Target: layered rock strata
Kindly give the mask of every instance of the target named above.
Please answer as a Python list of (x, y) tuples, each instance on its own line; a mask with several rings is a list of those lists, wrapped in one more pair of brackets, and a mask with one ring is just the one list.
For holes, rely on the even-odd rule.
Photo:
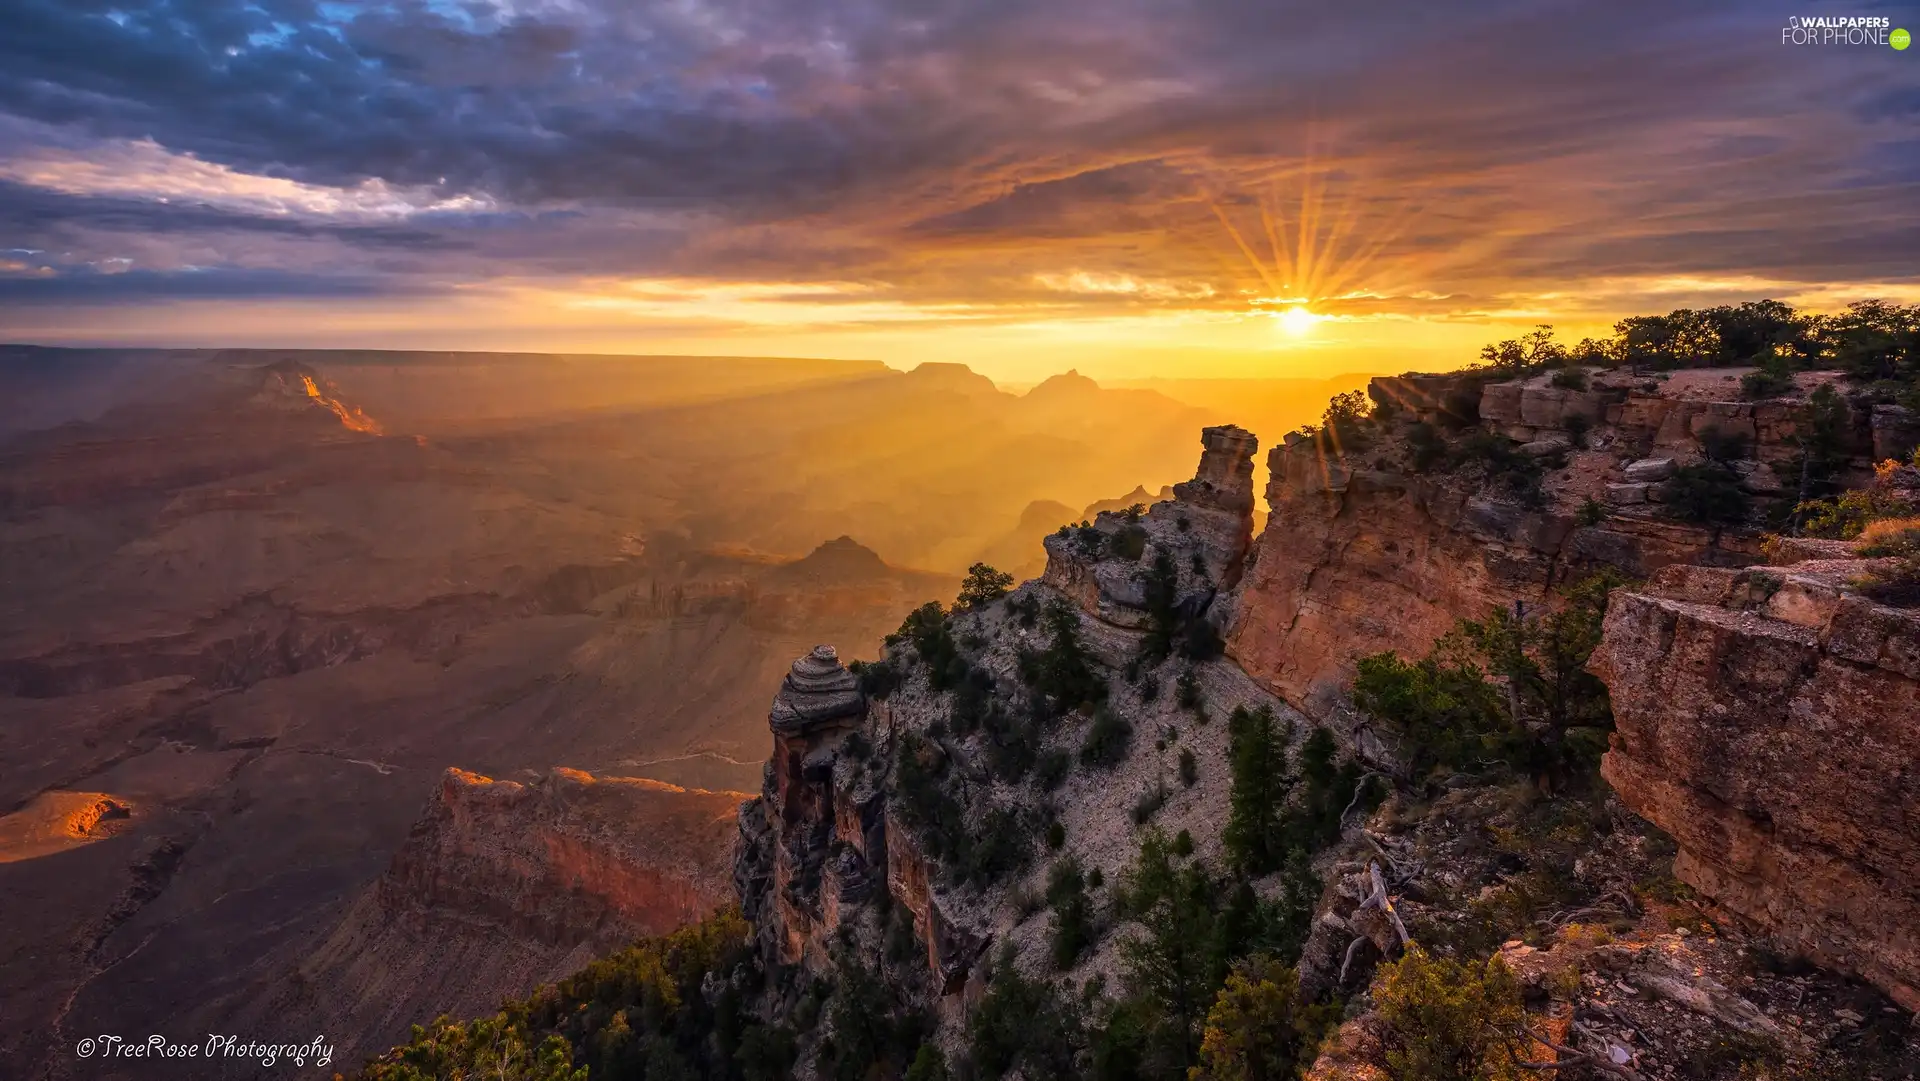
[(646, 779), (607, 777), (560, 768), (525, 784), (450, 768), (385, 875), (348, 905), (342, 918), (302, 963), (288, 990), (263, 1001), (244, 1019), (264, 1032), (276, 1031), (288, 1015), (316, 1017), (328, 1033), (349, 1034), (338, 1059), (346, 1063), (404, 1036), (409, 1026), (443, 1014), (481, 1015), (645, 936), (663, 934), (732, 900), (727, 874), (741, 794), (685, 789)]
[(1728, 910), (1774, 937), (1785, 949), (1873, 982), (1910, 1010), (1920, 1006), (1920, 612), (1883, 607), (1854, 594), (1845, 583), (1864, 569), (1859, 560), (1813, 559), (1787, 566), (1736, 569), (1675, 566), (1659, 572), (1644, 591), (1615, 593), (1591, 667), (1609, 686), (1618, 730), (1602, 771), (1626, 805), (1672, 834), (1680, 849), (1674, 873)]
[[(1738, 383), (1636, 382), (1624, 373), (1594, 373), (1586, 391), (1554, 386), (1546, 376), (1500, 383), (1469, 375), (1376, 378), (1368, 393), (1388, 418), (1365, 445), (1342, 445), (1328, 433), (1291, 435), (1269, 455), (1269, 522), (1256, 542), (1228, 629), (1228, 653), (1251, 675), (1312, 716), (1338, 721), (1357, 658), (1387, 650), (1418, 657), (1462, 617), (1479, 617), (1491, 609), (1554, 603), (1556, 586), (1606, 566), (1638, 579), (1674, 563), (1737, 566), (1760, 561), (1756, 530), (1710, 528), (1680, 522), (1662, 506), (1666, 481), (1678, 467), (1716, 455), (1725, 460), (1754, 504), (1756, 524), (1772, 503), (1793, 499), (1803, 398), (1756, 402), (1705, 400), (1700, 395), (1737, 394)], [(1865, 482), (1876, 453), (1903, 440), (1905, 417), (1878, 409), (1854, 414), (1842, 437), (1849, 482)], [(1498, 439), (1515, 458), (1536, 460), (1541, 478), (1536, 496), (1521, 496), (1481, 466), (1460, 464), (1457, 448), (1470, 438)], [(1455, 451), (1424, 463), (1414, 448), (1419, 439), (1452, 441)]]

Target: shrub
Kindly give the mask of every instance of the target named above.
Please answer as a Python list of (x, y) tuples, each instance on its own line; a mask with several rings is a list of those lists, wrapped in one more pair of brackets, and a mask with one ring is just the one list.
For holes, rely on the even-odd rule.
[(1588, 374), (1585, 370), (1578, 368), (1563, 368), (1554, 372), (1550, 381), (1552, 386), (1559, 388), (1583, 391), (1587, 390), (1589, 383)]
[(1006, 596), (1014, 583), (1013, 575), (1000, 571), (985, 562), (977, 562), (969, 567), (968, 572), (956, 601), (956, 607), (971, 609), (981, 608)]
[(1877, 569), (1851, 583), (1861, 594), (1879, 603), (1893, 607), (1906, 608), (1920, 607), (1920, 556), (1909, 556), (1888, 568)]
[(1130, 561), (1138, 561), (1145, 552), (1148, 536), (1145, 529), (1137, 525), (1128, 525), (1112, 533), (1108, 538), (1108, 550), (1118, 558)]
[(1337, 1020), (1335, 1007), (1315, 1005), (1302, 997), (1296, 970), (1268, 957), (1259, 957), (1235, 969), (1228, 977), (1207, 1013), (1198, 1064), (1189, 1075), (1190, 1081), (1275, 1081), (1294, 1076), (1312, 1062), (1321, 1037)]
[(1564, 426), (1574, 449), (1584, 449), (1586, 445), (1586, 438), (1590, 430), (1591, 424), (1590, 418), (1584, 413), (1569, 414), (1565, 419)]
[(1868, 557), (1897, 556), (1910, 558), (1920, 554), (1920, 517), (1878, 519), (1866, 525), (1860, 533), (1854, 549), (1858, 554)]
[(1584, 669), (1598, 643), (1609, 591), (1625, 579), (1605, 571), (1566, 587), (1562, 607), (1538, 618), (1497, 608), (1482, 620), (1462, 620), (1421, 661), (1407, 662), (1391, 652), (1361, 658), (1352, 690), (1356, 706), (1394, 727), (1404, 734), (1418, 772), (1445, 766), (1459, 768), (1487, 759), (1503, 760), (1553, 785), (1594, 765), (1612, 721), (1605, 686)]
[(1718, 461), (1708, 461), (1680, 467), (1665, 485), (1664, 494), (1669, 512), (1678, 519), (1700, 525), (1723, 526), (1743, 522), (1748, 515), (1750, 503), (1747, 493), (1740, 487), (1740, 477), (1732, 469)]
[(1190, 665), (1183, 668), (1176, 682), (1176, 700), (1182, 708), (1193, 709), (1200, 707), (1203, 701), (1197, 675)]
[(1126, 756), (1133, 730), (1131, 724), (1115, 710), (1102, 706), (1095, 710), (1092, 722), (1084, 739), (1080, 754), (1082, 762), (1092, 766), (1109, 768), (1117, 764)]
[(1046, 842), (1048, 849), (1056, 851), (1063, 847), (1065, 840), (1065, 829), (1063, 824), (1057, 820), (1049, 824), (1046, 836)]
[(1541, 486), (1546, 467), (1540, 460), (1518, 452), (1512, 441), (1503, 435), (1482, 429), (1471, 433), (1460, 441), (1456, 448), (1458, 457), (1463, 463), (1480, 465), (1488, 483), (1505, 490), (1526, 506), (1538, 506), (1544, 502), (1544, 493)]
[(994, 808), (983, 817), (979, 833), (962, 851), (955, 870), (962, 881), (977, 885), (991, 885), (1024, 868), (1031, 859), (1033, 830), (1026, 813), (1016, 808)]
[(1175, 837), (1171, 849), (1174, 854), (1181, 857), (1191, 856), (1195, 850), (1195, 845), (1189, 830), (1182, 828)]
[(1793, 372), (1794, 365), (1790, 356), (1778, 350), (1769, 350), (1765, 355), (1757, 359), (1758, 367), (1741, 378), (1742, 396), (1750, 401), (1791, 395), (1796, 388)]
[(898, 631), (887, 639), (889, 645), (904, 641), (911, 644), (927, 670), (930, 683), (936, 690), (950, 690), (965, 676), (967, 668), (952, 633), (947, 615), (938, 602), (928, 602), (908, 615)]
[(1146, 789), (1138, 796), (1130, 814), (1131, 819), (1136, 826), (1144, 824), (1165, 805), (1169, 795), (1164, 783), (1156, 782), (1153, 787)]
[(897, 665), (886, 659), (875, 661), (854, 660), (848, 666), (858, 679), (863, 692), (875, 700), (886, 700), (903, 682), (903, 674)]
[(1050, 748), (1040, 754), (1035, 770), (1035, 777), (1043, 791), (1052, 791), (1063, 783), (1071, 768), (1071, 757), (1065, 752), (1056, 748)]
[(1405, 435), (1405, 440), (1410, 452), (1410, 465), (1415, 472), (1426, 473), (1444, 465), (1448, 456), (1448, 449), (1444, 439), (1436, 428), (1427, 422), (1419, 421), (1410, 426)]
[(1050, 635), (1049, 645), (1041, 651), (1023, 653), (1020, 662), (1022, 676), (1030, 690), (1042, 700), (1049, 711), (1064, 712), (1104, 701), (1107, 695), (1107, 681), (1095, 669), (1091, 656), (1079, 638), (1079, 614), (1069, 603), (1056, 598), (1043, 612), (1043, 622)]
[(1698, 438), (1706, 457), (1713, 462), (1731, 462), (1739, 460), (1747, 456), (1749, 444), (1748, 436), (1730, 429), (1716, 426), (1707, 428), (1701, 432)]
[(1576, 519), (1583, 527), (1594, 527), (1604, 522), (1607, 516), (1607, 509), (1603, 504), (1589, 496), (1583, 502), (1576, 514)]
[(1430, 957), (1417, 943), (1398, 961), (1384, 967), (1374, 983), (1374, 1005), (1382, 1023), (1387, 1066), (1397, 1081), (1517, 1081), (1525, 1075), (1510, 1048), (1526, 1038), (1520, 1035), (1526, 1017), (1517, 980), (1498, 956), (1479, 964)]
[(1191, 749), (1183, 747), (1180, 752), (1178, 763), (1178, 774), (1184, 786), (1191, 787), (1197, 782), (1198, 775), (1196, 757)]
[(950, 1075), (944, 1056), (936, 1045), (930, 1042), (922, 1044), (915, 1057), (904, 1076), (904, 1081), (948, 1081)]
[(1333, 439), (1335, 450), (1350, 452), (1363, 448), (1367, 440), (1370, 415), (1372, 407), (1365, 393), (1359, 389), (1332, 396), (1322, 418), (1322, 430)]
[(991, 968), (989, 988), (969, 1017), (967, 1022), (968, 1056), (974, 1068), (989, 1076), (1004, 1076), (1018, 1067), (1029, 1077), (1071, 1077), (1074, 1057), (1083, 1029), (1079, 1014), (1050, 983), (1023, 977), (1014, 966), (1010, 945)]
[(1071, 968), (1092, 942), (1093, 934), (1091, 903), (1086, 895), (1086, 880), (1077, 861), (1069, 857), (1059, 861), (1050, 869), (1046, 894), (1047, 901), (1053, 912), (1051, 923), (1052, 935), (1050, 953), (1055, 968), (1061, 970)]

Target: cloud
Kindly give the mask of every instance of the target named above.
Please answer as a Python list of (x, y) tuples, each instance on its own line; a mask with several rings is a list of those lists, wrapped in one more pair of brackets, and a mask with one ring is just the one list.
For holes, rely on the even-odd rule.
[[(0, 39), (0, 242), (44, 249), (64, 286), (8, 284), (14, 303), (200, 288), (414, 291), (511, 278), (583, 283), (635, 280), (857, 284), (862, 304), (1231, 307), (1276, 291), (1304, 216), (1327, 235), (1317, 274), (1328, 308), (1352, 313), (1486, 307), (1499, 294), (1573, 292), (1583, 281), (1736, 276), (1783, 282), (1913, 280), (1920, 178), (1912, 67), (1890, 50), (1782, 48), (1777, 18), (1741, 3), (1491, 1), (1484, 4), (1125, 4), (1103, 0), (730, 0), (638, 4), (617, 0), (6, 0), (8, 33)], [(83, 270), (119, 258), (148, 278)]]

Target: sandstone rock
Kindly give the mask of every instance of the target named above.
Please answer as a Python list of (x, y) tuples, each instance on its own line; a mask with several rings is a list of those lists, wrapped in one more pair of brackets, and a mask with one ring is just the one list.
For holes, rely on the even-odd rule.
[(1606, 502), (1613, 505), (1635, 505), (1647, 502), (1647, 493), (1650, 485), (1644, 483), (1610, 484), (1606, 485)]
[(811, 726), (857, 717), (864, 712), (865, 702), (856, 677), (839, 662), (835, 648), (829, 645), (819, 645), (792, 665), (777, 694), (769, 716), (770, 725), (776, 733), (799, 733)]
[(1920, 653), (1920, 613), (1883, 608), (1847, 592), (1843, 585), (1860, 564), (1831, 561), (1727, 573), (1663, 571), (1642, 593), (1616, 593), (1591, 668), (1609, 684), (1618, 730), (1602, 769), (1623, 802), (1671, 833), (1681, 848), (1675, 874), (1732, 912), (1771, 934), (1786, 948), (1873, 982), (1909, 1009), (1920, 1006), (1920, 709), (1920, 669), (1908, 661)]
[[(1253, 459), (1258, 439), (1243, 429), (1229, 425), (1203, 429), (1203, 451), (1194, 479), (1173, 486), (1173, 499), (1155, 503), (1137, 518), (1125, 512), (1100, 512), (1089, 529), (1060, 532), (1043, 539), (1048, 561), (1041, 581), (1073, 599), (1083, 610), (1111, 626), (1136, 630), (1148, 625), (1147, 584), (1158, 563), (1172, 566), (1176, 607), (1190, 615), (1208, 610), (1216, 596), (1239, 582), (1251, 537), (1253, 500)], [(1115, 543), (1130, 537), (1138, 557), (1130, 557), (1125, 546)]]
[(1198, 506), (1209, 506), (1231, 511), (1251, 513), (1254, 505), (1253, 478), (1253, 457), (1258, 445), (1257, 436), (1232, 424), (1202, 429), (1203, 452), (1194, 479), (1174, 485), (1175, 500)]
[(1520, 453), (1529, 457), (1539, 458), (1564, 453), (1570, 450), (1572, 445), (1570, 440), (1564, 437), (1552, 437), (1522, 444), (1518, 449)]
[(1873, 406), (1871, 417), (1872, 456), (1877, 460), (1891, 459), (1905, 461), (1911, 458), (1920, 443), (1920, 416), (1902, 406), (1882, 404)]
[(1783, 491), (1784, 487), (1772, 468), (1762, 463), (1751, 463), (1750, 468), (1744, 471), (1741, 477), (1740, 486), (1747, 491), (1759, 495), (1777, 495)]
[(1673, 458), (1652, 458), (1635, 461), (1626, 466), (1625, 475), (1629, 482), (1657, 482), (1667, 480), (1674, 474), (1676, 466)]

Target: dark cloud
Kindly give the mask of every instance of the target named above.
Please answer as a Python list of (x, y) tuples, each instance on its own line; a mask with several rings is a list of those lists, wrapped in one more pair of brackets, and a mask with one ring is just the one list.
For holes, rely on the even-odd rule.
[(518, 0), (0, 0), (0, 163), (50, 143), (140, 139), (240, 171), (341, 188), (372, 181), (447, 197), (485, 195), (498, 212), (418, 215), (397, 226), (43, 191), (18, 181), (0, 186), (0, 243), (104, 252), (126, 234), (187, 239), (258, 256), (261, 242), (322, 244), (344, 274), (357, 251), (366, 279), (397, 283), (510, 274), (755, 276), (866, 281), (906, 298), (1021, 293), (1037, 271), (1075, 268), (1246, 285), (1254, 278), (1213, 217), (1213, 205), (1249, 220), (1313, 182), (1323, 185), (1378, 264), (1442, 292), (1639, 273), (1742, 272), (1791, 279), (1914, 277), (1911, 208), (1920, 204), (1919, 66), (1890, 50), (1783, 48), (1785, 14), (1738, 3), (1492, 1), (1467, 5), (1369, 2), (1279, 4), (1224, 0), (1145, 4), (1075, 0), (719, 0), (698, 4)]
[(70, 269), (55, 275), (0, 275), (0, 306), (46, 304), (109, 304), (135, 300), (184, 299), (337, 298), (386, 296), (395, 293), (395, 283), (371, 275), (333, 276), (271, 270), (243, 270), (227, 268), (175, 271), (128, 270), (117, 274), (88, 269)]
[(408, 225), (342, 224), (286, 215), (251, 214), (204, 204), (109, 196), (75, 196), (0, 179), (0, 234), (13, 242), (41, 249), (60, 246), (76, 231), (152, 234), (254, 233), (297, 238), (328, 238), (367, 248), (441, 251), (469, 247), (469, 242), (448, 232)]

